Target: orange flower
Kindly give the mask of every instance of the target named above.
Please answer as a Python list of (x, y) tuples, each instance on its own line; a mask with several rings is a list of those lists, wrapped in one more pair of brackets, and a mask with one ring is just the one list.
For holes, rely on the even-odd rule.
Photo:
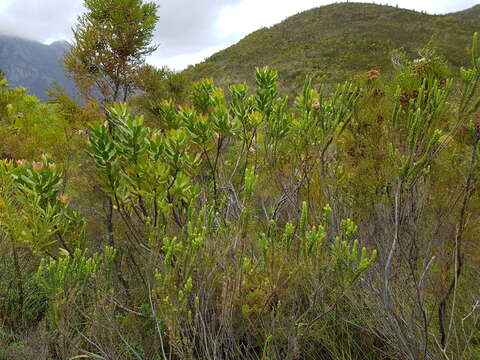
[(314, 99), (313, 101), (312, 99), (312, 105), (313, 109), (318, 110), (320, 109), (320, 103), (318, 99)]
[(27, 164), (28, 163), (27, 160), (23, 159), (19, 159), (21, 160), (17, 160), (16, 163), (18, 166), (23, 166)]
[(380, 72), (377, 70), (373, 69), (369, 71), (368, 70), (367, 76), (368, 74), (368, 80), (370, 80), (370, 81), (374, 80), (380, 76)]
[(59, 195), (57, 198), (58, 201), (64, 204), (68, 204), (69, 200), (67, 196), (62, 194), (63, 195)]
[(44, 168), (44, 164), (41, 162), (33, 162), (32, 166), (35, 171), (39, 171), (43, 169)]
[(50, 159), (52, 156), (51, 155), (47, 153), (43, 153), (41, 156), (42, 159), (45, 160)]

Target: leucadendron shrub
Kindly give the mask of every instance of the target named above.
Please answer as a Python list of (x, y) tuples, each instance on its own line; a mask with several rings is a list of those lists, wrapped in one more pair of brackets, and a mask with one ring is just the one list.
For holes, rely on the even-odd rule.
[[(340, 231), (330, 230), (331, 210), (328, 205), (322, 210), (321, 221), (317, 225), (309, 215), (307, 202), (303, 202), (301, 213), (284, 223), (273, 218), (260, 220), (256, 200), (259, 176), (255, 165), (258, 155), (238, 159), (237, 169), (223, 163), (223, 157), (237, 142), (252, 146), (257, 136), (231, 113), (222, 92), (207, 82), (194, 86), (194, 106), (172, 110), (169, 101), (164, 104), (169, 128), (160, 131), (144, 126), (142, 117), (131, 114), (126, 106), (117, 106), (108, 110), (113, 128), (107, 122), (91, 126), (89, 151), (98, 169), (99, 180), (105, 193), (112, 201), (115, 214), (115, 226), (123, 230), (115, 232), (114, 243), (126, 261), (131, 258), (138, 272), (138, 278), (143, 289), (141, 293), (157, 345), (164, 351), (181, 358), (195, 357), (204, 352), (241, 354), (242, 350), (253, 355), (263, 349), (267, 338), (277, 354), (289, 353), (292, 335), (300, 348), (303, 341), (309, 341), (316, 322), (339, 302), (374, 261), (377, 253), (360, 247), (358, 240), (354, 239), (357, 229), (350, 219), (345, 220)], [(252, 104), (250, 116), (257, 118), (257, 127), (271, 131), (270, 124), (285, 116), (286, 109), (273, 111), (275, 79), (275, 73), (267, 68), (257, 72), (260, 88), (254, 98), (237, 99), (237, 109)], [(236, 181), (230, 185), (236, 199), (228, 199), (225, 175), (226, 169)], [(128, 281), (121, 285), (130, 297), (139, 292), (139, 287)], [(335, 94), (324, 106), (330, 112), (336, 101), (347, 107)], [(274, 145), (262, 142), (259, 146), (266, 154)], [(209, 337), (218, 334), (207, 343), (197, 344), (198, 339)], [(339, 92), (354, 91), (351, 87), (342, 87)], [(148, 262), (142, 264), (141, 257), (147, 257)], [(236, 171), (245, 173), (241, 179)], [(296, 334), (301, 326), (303, 335)], [(153, 352), (156, 346), (147, 346)], [(277, 321), (286, 323), (278, 327)]]

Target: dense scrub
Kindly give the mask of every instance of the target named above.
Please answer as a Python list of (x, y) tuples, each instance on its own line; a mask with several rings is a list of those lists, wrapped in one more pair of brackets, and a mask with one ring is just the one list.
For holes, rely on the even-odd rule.
[(136, 100), (134, 107), (122, 103), (109, 106), (105, 114), (92, 103), (80, 106), (60, 91), (52, 93), (52, 104), (42, 105), (20, 90), (0, 88), (2, 151), (0, 174), (0, 359), (17, 359), (473, 359), (480, 357), (479, 219), (480, 65), (477, 37), (473, 40), (471, 69), (463, 69), (458, 77), (450, 78), (448, 67), (434, 52), (425, 52), (422, 61), (412, 62), (400, 55), (396, 57), (397, 72), (386, 77), (374, 69), (354, 82), (340, 85), (333, 91), (312, 88), (310, 78), (294, 100), (278, 96), (278, 74), (269, 68), (257, 69), (255, 88), (240, 84), (223, 91), (208, 80), (194, 84), (188, 106), (167, 99), (151, 108), (152, 93)]

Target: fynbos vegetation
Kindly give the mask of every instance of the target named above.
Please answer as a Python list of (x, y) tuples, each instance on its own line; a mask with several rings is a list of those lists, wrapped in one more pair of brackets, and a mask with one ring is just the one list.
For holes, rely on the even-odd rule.
[[(269, 67), (257, 68), (253, 87), (241, 83), (223, 90), (207, 79), (188, 86), (180, 75), (151, 68), (143, 64), (156, 20), (155, 7), (140, 0), (89, 1), (76, 33), (76, 43), (65, 59), (86, 99), (81, 105), (57, 88), (46, 106), (20, 89), (8, 89), (5, 79), (0, 86), (0, 187), (0, 359), (270, 359), (476, 360), (480, 355), (480, 250), (479, 246), (480, 124), (480, 61), (478, 33), (473, 36), (470, 66), (452, 74), (447, 62), (430, 47), (420, 50), (421, 58), (414, 60), (400, 50), (391, 56), (396, 67), (389, 75), (374, 69), (332, 89), (314, 87), (309, 77), (294, 98), (280, 96), (278, 73)], [(135, 20), (127, 27), (105, 26), (130, 17)], [(114, 4), (118, 10), (108, 19), (104, 7)]]

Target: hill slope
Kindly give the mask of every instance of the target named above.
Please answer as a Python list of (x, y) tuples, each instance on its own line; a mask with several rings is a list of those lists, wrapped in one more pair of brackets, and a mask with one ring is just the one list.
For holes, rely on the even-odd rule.
[(30, 93), (40, 98), (46, 98), (46, 90), (52, 82), (56, 82), (66, 89), (70, 94), (74, 94), (74, 85), (67, 77), (60, 63), (64, 53), (69, 47), (68, 42), (63, 41), (55, 42), (50, 45), (45, 45), (41, 43), (29, 40), (8, 36), (0, 36), (0, 69), (6, 72), (6, 77), (12, 87), (22, 86), (27, 88)]
[(430, 41), (455, 69), (468, 63), (466, 52), (471, 40), (472, 32), (480, 30), (480, 6), (454, 14), (438, 16), (387, 6), (359, 3), (340, 3), (313, 9), (297, 14), (274, 26), (261, 29), (249, 35), (238, 43), (215, 54), (202, 63), (188, 68), (185, 73), (195, 80), (206, 77), (211, 77), (221, 86), (244, 81), (251, 81), (254, 69), (258, 66), (269, 65), (279, 71), (281, 82), (290, 86), (285, 90), (290, 91), (300, 86), (307, 74), (311, 74), (318, 80), (329, 82), (343, 80), (357, 72), (375, 69), (386, 71), (391, 68), (389, 55), (392, 50), (402, 47), (412, 56), (416, 56), (416, 51)]

